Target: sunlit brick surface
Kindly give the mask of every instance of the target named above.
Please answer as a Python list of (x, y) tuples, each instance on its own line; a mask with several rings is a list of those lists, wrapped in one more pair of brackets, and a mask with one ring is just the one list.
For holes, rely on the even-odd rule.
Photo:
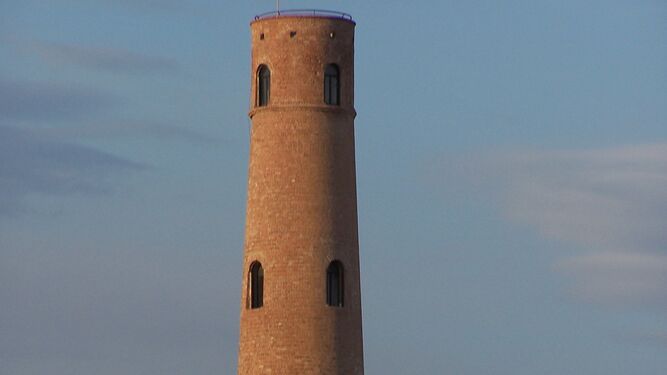
[[(316, 17), (289, 17), (285, 16), (252, 22), (252, 48), (251, 141), (242, 291), (239, 363), (239, 375), (262, 374), (279, 374), (290, 375), (323, 374), (352, 375), (363, 374), (363, 363), (355, 177), (353, 73), (354, 63), (354, 23), (343, 19)], [(331, 307), (326, 304), (326, 268), (332, 260), (340, 260), (344, 266), (345, 288), (345, 307)], [(323, 68), (330, 63), (338, 64), (341, 76), (341, 106), (328, 106), (323, 103)], [(260, 261), (264, 269), (264, 305), (257, 309), (248, 309), (248, 272), (252, 261)], [(271, 89), (269, 106), (256, 108), (256, 72), (261, 63), (271, 69)]]

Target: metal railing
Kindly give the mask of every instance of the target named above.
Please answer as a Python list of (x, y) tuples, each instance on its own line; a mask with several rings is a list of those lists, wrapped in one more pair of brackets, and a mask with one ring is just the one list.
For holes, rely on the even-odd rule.
[(293, 9), (289, 10), (282, 10), (263, 13), (255, 16), (255, 20), (271, 18), (285, 16), (311, 16), (320, 17), (339, 18), (351, 21), (353, 20), (351, 15), (346, 13), (335, 11), (315, 9)]

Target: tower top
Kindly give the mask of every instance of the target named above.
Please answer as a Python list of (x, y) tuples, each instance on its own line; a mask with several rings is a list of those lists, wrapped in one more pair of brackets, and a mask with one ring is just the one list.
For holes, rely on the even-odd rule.
[(281, 10), (268, 12), (256, 15), (254, 18), (253, 22), (255, 21), (273, 18), (286, 17), (325, 18), (340, 19), (355, 23), (350, 14), (342, 12), (328, 10), (312, 9), (293, 9), (289, 10)]
[[(306, 105), (312, 110), (331, 112), (340, 112), (354, 117), (354, 33), (356, 25), (349, 15), (344, 13), (313, 10), (290, 10), (261, 14), (250, 24), (252, 45), (251, 109), (248, 115), (252, 118), (257, 111), (272, 111), (289, 108), (299, 108), (304, 109)], [(336, 105), (327, 104), (324, 95), (324, 80), (327, 65), (338, 71), (336, 87), (340, 96), (336, 98)], [(264, 105), (259, 105), (258, 74), (260, 68), (265, 68), (264, 72), (269, 77), (271, 95)]]

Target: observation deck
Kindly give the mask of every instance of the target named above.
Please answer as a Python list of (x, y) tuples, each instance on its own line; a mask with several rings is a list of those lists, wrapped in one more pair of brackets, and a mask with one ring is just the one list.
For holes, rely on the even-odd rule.
[(347, 13), (335, 11), (316, 9), (291, 9), (289, 10), (285, 10), (273, 11), (259, 14), (254, 17), (254, 21), (262, 20), (266, 19), (284, 17), (314, 17), (325, 18), (340, 19), (355, 23), (351, 15)]

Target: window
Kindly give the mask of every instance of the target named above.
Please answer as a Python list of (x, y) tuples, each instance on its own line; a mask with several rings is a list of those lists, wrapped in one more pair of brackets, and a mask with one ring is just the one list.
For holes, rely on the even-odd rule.
[(257, 78), (257, 106), (264, 106), (268, 105), (270, 96), (270, 72), (269, 68), (265, 65), (261, 65), (258, 69)]
[(324, 102), (329, 105), (340, 105), (340, 78), (339, 69), (337, 65), (333, 64), (330, 64), (326, 66), (324, 74)]
[(338, 261), (332, 261), (327, 269), (326, 278), (327, 306), (343, 307), (344, 303), (344, 286), (343, 265)]
[(251, 309), (259, 308), (263, 306), (263, 288), (264, 274), (262, 264), (256, 261), (251, 264), (250, 268), (249, 277), (249, 305)]

